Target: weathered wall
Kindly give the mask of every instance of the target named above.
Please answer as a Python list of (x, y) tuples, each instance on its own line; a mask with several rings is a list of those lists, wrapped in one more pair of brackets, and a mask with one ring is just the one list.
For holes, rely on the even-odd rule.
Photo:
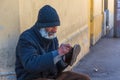
[(71, 0), (67, 1), (69, 0), (63, 1), (53, 1), (55, 0), (51, 1), (47, 0), (43, 1), (37, 1), (37, 2), (33, 0), (29, 1), (30, 0), (23, 1), (25, 0), (20, 0), (20, 9), (21, 25), (21, 32), (25, 30), (27, 28), (31, 27), (35, 22), (36, 21), (38, 12), (41, 7), (46, 4), (49, 4), (55, 8), (56, 8), (57, 11), (60, 17), (61, 22), (61, 26), (59, 28), (58, 34), (61, 33), (59, 36), (60, 41), (63, 40), (64, 37), (67, 36), (71, 35), (74, 32), (79, 28), (80, 28), (85, 25), (87, 24), (88, 16), (88, 9), (87, 4), (88, 6), (88, 2), (87, 0), (83, 0), (79, 1), (80, 0), (74, 1)]
[(114, 13), (114, 1), (116, 0), (108, 0), (108, 8), (111, 13)]
[[(12, 75), (10, 74), (14, 73), (14, 69), (15, 55), (15, 48), (17, 41), (18, 36), (20, 31), (19, 30), (20, 25), (19, 24), (19, 13), (18, 0), (1, 0), (0, 3), (0, 80), (7, 80), (9, 77), (9, 79), (12, 78), (10, 79), (14, 78), (11, 76), (10, 78), (9, 75)], [(6, 77), (6, 78), (4, 77), (5, 75)]]
[(103, 14), (103, 1), (101, 0), (90, 0), (91, 8), (91, 12), (90, 10), (91, 14), (91, 23), (90, 27), (91, 39), (91, 45), (93, 45), (101, 38), (102, 30)]

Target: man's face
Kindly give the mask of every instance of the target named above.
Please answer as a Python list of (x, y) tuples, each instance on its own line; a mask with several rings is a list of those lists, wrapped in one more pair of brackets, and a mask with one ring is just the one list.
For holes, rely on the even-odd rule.
[(50, 27), (46, 28), (42, 28), (41, 27), (40, 32), (42, 36), (43, 37), (47, 39), (52, 39), (56, 37), (57, 27)]
[(48, 36), (52, 36), (52, 35), (56, 34), (57, 30), (57, 27), (47, 27), (49, 28), (45, 28), (46, 32), (48, 32)]

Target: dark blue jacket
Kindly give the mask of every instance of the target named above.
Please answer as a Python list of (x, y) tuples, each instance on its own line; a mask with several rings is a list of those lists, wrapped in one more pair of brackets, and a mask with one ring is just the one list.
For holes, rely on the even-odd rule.
[(30, 80), (40, 77), (45, 77), (43, 76), (48, 77), (46, 76), (56, 74), (57, 69), (55, 64), (54, 63), (53, 58), (53, 54), (51, 53), (56, 52), (57, 54), (58, 42), (57, 38), (49, 40), (46, 39), (42, 37), (41, 36), (38, 29), (36, 25), (31, 28), (27, 30), (21, 34), (16, 48), (16, 64), (15, 69), (17, 77), (17, 80)]

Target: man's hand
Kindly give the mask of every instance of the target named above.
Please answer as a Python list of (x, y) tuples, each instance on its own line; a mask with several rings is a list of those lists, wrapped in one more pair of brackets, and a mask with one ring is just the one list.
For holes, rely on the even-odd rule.
[(58, 50), (60, 56), (61, 55), (62, 56), (68, 53), (72, 48), (73, 47), (69, 44), (61, 44)]

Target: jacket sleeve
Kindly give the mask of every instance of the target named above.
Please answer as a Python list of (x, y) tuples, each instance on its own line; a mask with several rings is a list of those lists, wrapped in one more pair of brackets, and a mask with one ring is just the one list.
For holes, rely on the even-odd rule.
[(21, 40), (20, 40), (18, 44), (17, 49), (18, 55), (20, 59), (22, 64), (26, 71), (27, 70), (29, 72), (37, 73), (41, 72), (45, 72), (51, 70), (52, 68), (52, 71), (55, 65), (54, 64), (52, 52), (47, 53), (43, 55), (38, 55), (37, 50), (34, 44), (33, 44), (27, 40), (23, 40), (25, 39)]

